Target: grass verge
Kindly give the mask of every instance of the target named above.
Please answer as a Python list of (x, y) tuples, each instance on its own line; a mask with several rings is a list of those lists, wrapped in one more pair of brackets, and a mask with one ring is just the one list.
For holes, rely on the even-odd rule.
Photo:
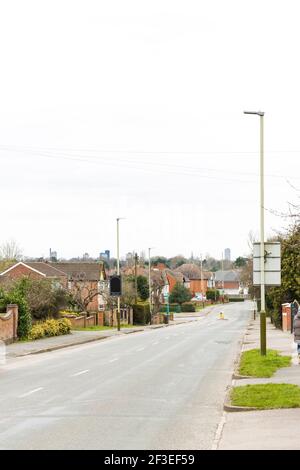
[(248, 376), (261, 377), (271, 377), (275, 373), (278, 368), (287, 367), (291, 365), (291, 356), (283, 356), (279, 354), (277, 350), (267, 350), (267, 356), (261, 356), (259, 349), (251, 349), (253, 350), (246, 351), (242, 353), (239, 368), (239, 374)]
[(300, 407), (300, 387), (292, 384), (274, 384), (270, 383), (268, 384), (249, 385), (234, 387), (231, 392), (231, 405), (237, 406), (254, 407), (260, 409), (291, 408)]

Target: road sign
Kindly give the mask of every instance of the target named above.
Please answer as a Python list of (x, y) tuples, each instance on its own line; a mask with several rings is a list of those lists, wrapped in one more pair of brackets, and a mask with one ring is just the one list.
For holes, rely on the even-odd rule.
[[(272, 286), (281, 285), (281, 251), (280, 242), (265, 242), (264, 245), (264, 260), (265, 286)], [(260, 247), (260, 243), (253, 243), (253, 285), (261, 285), (261, 268)]]
[(114, 276), (110, 276), (109, 282), (110, 288), (110, 295), (120, 297), (122, 294), (122, 289), (121, 276), (119, 275), (112, 275)]

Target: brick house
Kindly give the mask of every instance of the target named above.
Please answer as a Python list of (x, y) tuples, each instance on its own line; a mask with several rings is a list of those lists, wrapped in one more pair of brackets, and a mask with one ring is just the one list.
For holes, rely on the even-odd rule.
[(0, 279), (2, 283), (6, 280), (14, 280), (19, 279), (23, 277), (27, 277), (33, 279), (42, 279), (49, 278), (53, 280), (58, 280), (65, 288), (67, 283), (66, 273), (53, 266), (52, 264), (43, 262), (17, 262), (12, 265), (0, 273)]
[(215, 278), (216, 288), (220, 290), (224, 290), (224, 294), (229, 295), (239, 295), (241, 290), (240, 275), (241, 274), (237, 271), (232, 270), (226, 271), (222, 271), (220, 270), (215, 272)]
[(56, 268), (64, 272), (67, 277), (67, 286), (69, 290), (75, 294), (80, 290), (82, 297), (90, 300), (87, 307), (87, 311), (97, 311), (105, 310), (106, 301), (102, 293), (108, 290), (107, 277), (103, 262), (97, 263), (90, 262), (88, 263), (67, 263), (59, 262), (51, 264)]
[(180, 266), (176, 269), (177, 272), (181, 272), (185, 277), (189, 279), (189, 288), (193, 296), (194, 296), (203, 292), (204, 296), (206, 293), (208, 288), (213, 286), (212, 283), (212, 273), (204, 271), (201, 274), (201, 269), (196, 265), (192, 263), (187, 263)]
[(101, 292), (105, 291), (107, 287), (107, 278), (103, 263), (83, 263), (25, 262), (18, 262), (8, 268), (0, 273), (0, 282), (5, 282), (26, 277), (33, 279), (48, 279), (55, 283), (60, 285), (64, 288), (68, 289), (71, 293), (76, 294), (80, 292), (82, 299), (87, 299), (90, 295), (90, 300), (87, 306), (87, 311), (97, 311), (105, 309), (105, 300)]

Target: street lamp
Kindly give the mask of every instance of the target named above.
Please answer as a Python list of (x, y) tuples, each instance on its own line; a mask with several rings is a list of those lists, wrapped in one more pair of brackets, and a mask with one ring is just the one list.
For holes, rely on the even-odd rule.
[(264, 112), (260, 111), (244, 111), (244, 114), (248, 114), (257, 115), (260, 117), (260, 268), (261, 272), (260, 285), (261, 296), (260, 317), (260, 337), (261, 355), (266, 356), (266, 323), (265, 300), (265, 283), (264, 260)]
[(201, 271), (201, 288), (202, 302), (202, 306), (204, 309), (204, 295), (203, 278), (203, 265), (202, 254), (200, 255)]
[[(119, 221), (125, 219), (122, 217), (116, 219), (117, 223), (117, 274), (119, 277), (120, 273), (120, 269), (119, 244)], [(117, 328), (119, 332), (120, 330), (120, 296), (118, 296), (117, 302)]]
[(155, 248), (153, 247), (149, 247), (148, 250), (148, 275), (149, 293), (149, 300), (150, 314), (150, 318), (151, 318), (150, 322), (152, 322), (152, 312), (151, 295), (151, 249)]

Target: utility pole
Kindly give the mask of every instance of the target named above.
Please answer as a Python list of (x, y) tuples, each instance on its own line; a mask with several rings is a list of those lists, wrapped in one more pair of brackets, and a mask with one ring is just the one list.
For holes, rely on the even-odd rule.
[(150, 319), (151, 317), (150, 323), (152, 323), (152, 306), (151, 289), (151, 251), (152, 247), (149, 247), (148, 250), (148, 275), (149, 293), (149, 297), (150, 315)]
[(222, 277), (222, 296), (224, 302), (224, 265), (223, 254), (223, 250), (222, 252), (222, 259), (221, 263)]
[(137, 288), (137, 269), (138, 257), (137, 253), (135, 253), (134, 257), (134, 261), (135, 277), (135, 303), (137, 303), (137, 295), (138, 297)]
[(264, 112), (260, 111), (244, 111), (244, 114), (258, 115), (260, 119), (260, 272), (261, 276), (260, 285), (261, 296), (260, 315), (260, 339), (261, 355), (266, 356), (266, 322), (265, 299), (265, 272), (264, 265), (265, 261), (264, 257), (265, 253), (264, 244)]
[(203, 267), (202, 254), (200, 255), (201, 271), (201, 287), (202, 299), (202, 303), (204, 309), (204, 295), (203, 278)]
[[(117, 223), (117, 275), (120, 275), (120, 265), (119, 246), (119, 221), (124, 218), (118, 218), (116, 219)], [(118, 296), (117, 301), (117, 328), (119, 332), (120, 330), (120, 296)]]

